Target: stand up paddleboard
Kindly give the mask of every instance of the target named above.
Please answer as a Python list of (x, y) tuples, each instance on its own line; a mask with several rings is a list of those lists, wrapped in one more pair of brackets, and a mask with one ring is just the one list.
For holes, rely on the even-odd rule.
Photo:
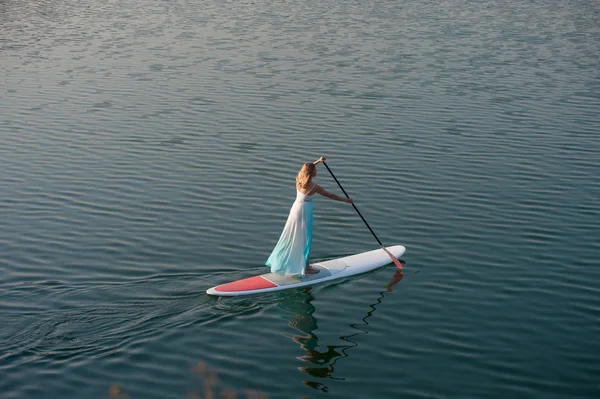
[[(207, 294), (218, 296), (237, 296), (271, 292), (317, 284), (325, 282), (367, 272), (391, 263), (391, 258), (383, 249), (379, 249), (340, 258), (312, 264), (313, 267), (320, 269), (320, 273), (312, 274), (306, 274), (302, 279), (297, 276), (281, 276), (273, 273), (269, 273), (240, 280), (213, 287), (207, 290)], [(385, 248), (398, 259), (405, 253), (405, 246), (399, 245)]]

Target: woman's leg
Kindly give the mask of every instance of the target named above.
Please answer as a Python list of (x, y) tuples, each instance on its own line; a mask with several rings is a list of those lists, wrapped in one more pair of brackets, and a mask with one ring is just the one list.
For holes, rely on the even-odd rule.
[(310, 265), (309, 258), (310, 260), (310, 252), (306, 263), (305, 274), (315, 274), (320, 272), (320, 269), (314, 267)]

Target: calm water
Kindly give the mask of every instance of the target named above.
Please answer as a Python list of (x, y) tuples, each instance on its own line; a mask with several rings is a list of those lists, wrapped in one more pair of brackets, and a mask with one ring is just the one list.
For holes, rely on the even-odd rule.
[[(600, 4), (596, 1), (315, 1), (1, 0), (0, 7), (0, 397), (4, 398), (105, 398), (125, 391), (132, 398), (188, 398), (205, 390), (201, 362), (218, 373), (218, 386), (241, 392), (250, 388), (275, 398), (600, 398)], [(213, 285), (259, 273), (282, 228), (294, 195), (294, 176), (302, 162), (324, 156), (383, 243), (406, 245), (404, 279), (389, 288), (396, 275), (393, 265), (339, 284), (242, 299), (214, 299), (203, 292)], [(323, 198), (316, 200), (313, 258), (325, 259), (378, 248), (375, 241), (351, 207)], [(328, 189), (340, 193), (323, 168), (317, 180)]]

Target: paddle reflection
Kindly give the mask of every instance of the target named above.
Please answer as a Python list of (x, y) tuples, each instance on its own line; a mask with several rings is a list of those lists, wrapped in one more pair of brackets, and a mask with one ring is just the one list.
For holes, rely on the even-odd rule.
[[(369, 324), (368, 320), (376, 310), (377, 305), (381, 303), (387, 292), (391, 292), (393, 287), (400, 282), (403, 276), (402, 272), (398, 268), (390, 281), (372, 304), (367, 305), (369, 309), (359, 323), (348, 325), (357, 332), (339, 337), (345, 343), (341, 345), (328, 345), (326, 350), (318, 350), (319, 340), (315, 332), (318, 328), (318, 323), (314, 314), (316, 309), (311, 302), (315, 299), (309, 287), (295, 294), (287, 296), (276, 305), (282, 311), (281, 316), (288, 321), (288, 325), (301, 334), (285, 334), (299, 345), (305, 353), (297, 358), (308, 365), (298, 367), (299, 370), (314, 378), (325, 379), (344, 380), (344, 378), (334, 376), (335, 366), (338, 360), (348, 356), (349, 349), (360, 345), (353, 340), (356, 336), (367, 333), (365, 327)], [(305, 380), (303, 384), (325, 392), (329, 389), (324, 383), (315, 381)]]

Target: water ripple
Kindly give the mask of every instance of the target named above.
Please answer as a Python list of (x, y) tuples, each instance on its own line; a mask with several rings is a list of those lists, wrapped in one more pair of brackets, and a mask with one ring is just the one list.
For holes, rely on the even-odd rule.
[[(542, 2), (300, 2), (160, 1), (82, 2), (62, 1), (5, 1), (0, 4), (1, 101), (0, 142), (3, 176), (0, 182), (0, 304), (1, 391), (10, 397), (105, 397), (114, 383), (132, 397), (180, 398), (198, 389), (192, 365), (204, 361), (219, 372), (220, 384), (238, 391), (256, 389), (275, 397), (597, 397), (598, 275), (597, 270), (600, 180), (597, 173), (600, 160), (597, 3), (588, 0), (562, 4)], [(392, 288), (393, 266), (358, 278), (305, 290), (233, 300), (216, 300), (203, 294), (210, 286), (264, 271), (264, 261), (279, 235), (294, 196), (293, 180), (300, 163), (326, 154), (333, 169), (383, 243), (407, 245), (404, 279)], [(332, 201), (316, 199), (313, 259), (324, 259), (376, 248), (378, 244), (351, 208)], [(317, 179), (327, 189), (340, 193), (324, 168)]]

